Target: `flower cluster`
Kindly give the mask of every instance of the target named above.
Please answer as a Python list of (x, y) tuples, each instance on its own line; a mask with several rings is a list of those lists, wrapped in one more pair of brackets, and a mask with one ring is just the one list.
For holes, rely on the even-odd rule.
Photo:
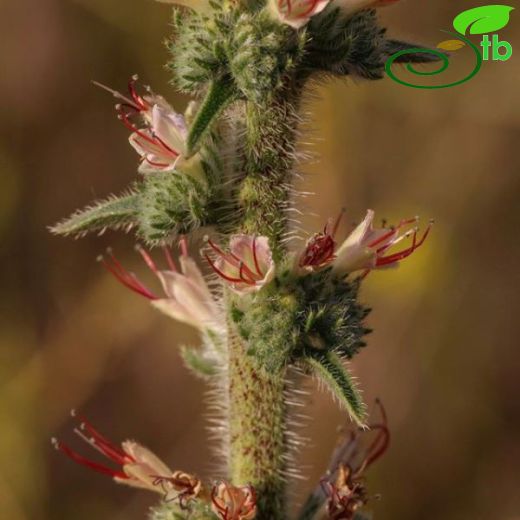
[[(303, 274), (330, 266), (337, 276), (342, 277), (356, 271), (367, 273), (372, 270), (396, 266), (424, 243), (431, 228), (431, 221), (420, 237), (417, 226), (400, 233), (404, 227), (417, 223), (418, 218), (403, 220), (396, 226), (377, 229), (373, 227), (374, 212), (369, 210), (365, 218), (338, 248), (335, 238), (343, 212), (335, 221), (329, 220), (323, 231), (311, 237), (303, 250), (297, 257), (296, 272)], [(202, 330), (209, 329), (217, 331), (222, 328), (222, 314), (196, 262), (188, 254), (187, 240), (184, 236), (180, 241), (179, 269), (167, 248), (163, 248), (168, 268), (160, 270), (151, 255), (141, 247), (137, 248), (148, 267), (160, 280), (164, 293), (163, 297), (158, 296), (133, 274), (125, 269), (110, 250), (107, 257), (99, 257), (103, 264), (123, 285), (150, 300), (155, 307), (167, 315)], [(206, 240), (211, 252), (204, 255), (214, 272), (238, 295), (250, 294), (258, 291), (273, 280), (276, 268), (268, 237), (239, 234), (231, 236), (228, 251), (224, 250), (211, 239)], [(388, 253), (389, 249), (406, 239), (412, 240), (408, 246), (394, 253)]]
[(186, 153), (186, 142), (188, 130), (183, 116), (175, 111), (163, 97), (153, 93), (150, 87), (145, 87), (146, 94), (140, 95), (137, 90), (136, 85), (138, 78), (135, 74), (130, 80), (128, 87), (129, 92), (128, 97), (97, 82), (95, 84), (108, 91), (122, 102), (116, 105), (117, 116), (131, 132), (129, 142), (139, 155), (141, 159), (140, 172), (149, 173), (173, 170), (177, 164)]

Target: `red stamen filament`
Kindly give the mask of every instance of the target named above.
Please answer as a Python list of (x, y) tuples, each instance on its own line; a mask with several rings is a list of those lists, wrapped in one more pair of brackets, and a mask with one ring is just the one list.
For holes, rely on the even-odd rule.
[(244, 281), (240, 278), (234, 278), (229, 276), (219, 269), (207, 254), (204, 255), (210, 266), (215, 272), (218, 275), (225, 280), (231, 283), (241, 283)]
[(142, 130), (137, 127), (129, 118), (129, 114), (120, 108), (119, 113), (119, 118), (123, 123), (130, 131), (134, 133), (147, 142), (158, 148), (165, 155), (173, 156), (173, 158), (177, 158), (180, 154), (171, 148), (160, 138), (155, 134), (152, 133), (149, 135)]
[[(112, 461), (118, 464), (123, 465), (130, 461), (131, 462), (136, 462), (133, 458), (118, 448), (96, 431), (88, 422), (84, 421), (80, 426), (74, 430), (77, 435)], [(88, 437), (82, 430), (86, 430), (92, 437)]]
[(208, 243), (215, 253), (225, 262), (238, 271), (237, 278), (227, 275), (220, 269), (215, 264), (206, 254), (205, 257), (212, 268), (218, 275), (227, 281), (233, 283), (244, 283), (252, 286), (256, 285), (257, 281), (265, 277), (260, 268), (256, 251), (256, 239), (253, 240), (253, 256), (257, 273), (256, 275), (245, 262), (232, 252), (226, 253), (216, 244), (212, 240), (208, 239)]
[(254, 262), (257, 273), (261, 278), (264, 278), (264, 275), (260, 267), (259, 262), (257, 256), (256, 237), (253, 238), (252, 249)]
[(103, 265), (118, 281), (131, 290), (150, 300), (156, 300), (159, 298), (154, 294), (145, 286), (138, 279), (134, 274), (127, 271), (124, 268), (111, 252), (110, 254), (112, 265), (102, 257), (101, 261)]
[(170, 251), (167, 247), (163, 247), (163, 251), (168, 265), (169, 269), (174, 272), (178, 272), (177, 268), (173, 259)]
[(325, 234), (329, 234), (332, 238), (334, 238), (336, 234), (342, 219), (346, 211), (343, 207), (335, 222), (332, 229), (332, 232), (328, 232), (328, 228)]
[(409, 256), (417, 249), (423, 244), (429, 234), (432, 225), (431, 222), (425, 231), (419, 241), (417, 241), (417, 230), (413, 230), (413, 237), (411, 246), (401, 251), (385, 257), (379, 257), (376, 262), (376, 266), (383, 266), (391, 264), (399, 261)]
[(154, 274), (157, 274), (158, 270), (157, 266), (151, 257), (142, 247), (138, 246), (137, 250), (140, 254), (144, 260), (147, 265)]
[(115, 470), (104, 465), (91, 460), (79, 454), (71, 449), (66, 445), (55, 440), (54, 444), (56, 448), (62, 452), (72, 460), (77, 463), (81, 465), (85, 466), (99, 473), (107, 475), (114, 478), (129, 479), (128, 475), (120, 470)]
[(153, 138), (163, 147), (169, 152), (175, 156), (173, 157), (178, 157), (179, 155), (179, 153), (175, 150), (170, 147), (167, 143), (154, 133), (152, 134)]
[(372, 248), (388, 239), (404, 226), (410, 224), (414, 223), (418, 221), (418, 217), (411, 219), (403, 220), (396, 226), (391, 228), (388, 232), (371, 243), (366, 247)]
[(138, 76), (133, 76), (129, 81), (128, 85), (128, 89), (131, 96), (137, 106), (140, 107), (140, 110), (145, 111), (149, 109), (149, 105), (145, 101), (137, 92), (135, 86), (138, 79)]
[(370, 430), (379, 430), (379, 434), (370, 446), (367, 452), (367, 456), (365, 460), (362, 465), (363, 469), (367, 468), (382, 456), (386, 451), (390, 443), (390, 433), (388, 427), (384, 424), (375, 424), (370, 426)]
[(251, 276), (249, 268), (242, 262), (241, 261), (239, 268), (239, 275), (242, 281), (247, 284), (251, 285), (255, 285), (256, 283), (255, 279)]
[(187, 257), (188, 255), (188, 242), (186, 237), (184, 236), (182, 236), (179, 242), (179, 246), (182, 256)]

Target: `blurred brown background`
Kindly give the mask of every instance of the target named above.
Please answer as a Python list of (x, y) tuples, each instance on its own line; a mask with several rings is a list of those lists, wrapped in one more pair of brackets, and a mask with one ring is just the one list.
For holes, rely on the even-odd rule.
[[(137, 73), (181, 109), (187, 103), (167, 85), (165, 39), (169, 32), (169, 8), (147, 0), (3, 0), (0, 5), (0, 241), (1, 245), (0, 380), (0, 517), (12, 520), (143, 519), (154, 497), (113, 485), (109, 480), (80, 468), (52, 450), (49, 440), (52, 435), (74, 442), (68, 410), (78, 407), (115, 441), (134, 437), (153, 449), (173, 467), (206, 474), (212, 462), (203, 405), (204, 385), (185, 371), (177, 354), (178, 344), (197, 342), (196, 333), (154, 312), (145, 301), (123, 290), (94, 260), (110, 244), (137, 273), (145, 270), (136, 257), (131, 237), (115, 234), (76, 241), (52, 237), (46, 227), (96, 197), (120, 191), (135, 177), (136, 157), (126, 142), (127, 133), (113, 115), (113, 98), (89, 85), (92, 78), (122, 89), (130, 74)], [(318, 217), (306, 216), (304, 226), (315, 231), (326, 217), (346, 205), (350, 220), (360, 220), (368, 206), (392, 220), (417, 214), (437, 219), (435, 230), (427, 244), (398, 270), (369, 276), (362, 298), (374, 308), (369, 324), (375, 329), (368, 348), (353, 363), (368, 400), (382, 396), (389, 415), (394, 440), (387, 456), (370, 472), (370, 490), (383, 496), (374, 506), (377, 520), (473, 520), (477, 519), (520, 520), (520, 415), (518, 325), (520, 152), (519, 60), (516, 53), (508, 63), (487, 63), (477, 77), (461, 87), (437, 91), (413, 90), (387, 80), (375, 83), (334, 82), (320, 88), (311, 106), (314, 116), (311, 126), (323, 137), (313, 146), (323, 159), (305, 166), (309, 174), (303, 187), (320, 193), (307, 204)], [(452, 17), (476, 3), (450, 0), (407, 0), (380, 13), (394, 35), (433, 45), (445, 37), (439, 30), (450, 28)], [(316, 393), (305, 434), (312, 439), (298, 464), (312, 479), (299, 485), (298, 496), (311, 487), (323, 468), (343, 418), (327, 395)], [(520, 53), (520, 14), (513, 11), (510, 27), (500, 33)]]

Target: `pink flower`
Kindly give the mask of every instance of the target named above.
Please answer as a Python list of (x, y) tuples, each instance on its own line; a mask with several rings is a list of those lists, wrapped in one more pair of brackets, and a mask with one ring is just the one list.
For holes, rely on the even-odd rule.
[(296, 29), (299, 29), (308, 23), (311, 17), (321, 12), (329, 4), (331, 0), (270, 0), (269, 6), (271, 10), (278, 18), (282, 22)]
[[(431, 221), (420, 238), (418, 234), (418, 228), (415, 227), (401, 234), (400, 230), (404, 227), (418, 222), (418, 217), (402, 221), (395, 227), (377, 229), (373, 228), (374, 211), (368, 210), (365, 218), (347, 238), (336, 252), (336, 257), (332, 263), (334, 272), (341, 275), (360, 270), (368, 271), (375, 269), (397, 266), (399, 262), (409, 256), (425, 242), (433, 223)], [(411, 237), (411, 245), (395, 253), (387, 254), (388, 250), (400, 242)]]
[(211, 499), (213, 510), (220, 520), (252, 520), (256, 515), (256, 495), (252, 486), (239, 486), (237, 487), (225, 482), (221, 482), (213, 487)]
[(268, 238), (263, 236), (257, 237), (250, 235), (239, 234), (230, 237), (230, 252), (225, 252), (212, 241), (208, 239), (209, 244), (216, 256), (215, 262), (206, 254), (206, 258), (215, 272), (228, 283), (232, 290), (239, 294), (251, 293), (259, 290), (273, 279), (275, 274), (275, 265), (273, 260)]
[[(164, 489), (157, 485), (156, 481), (160, 477), (170, 477), (173, 473), (162, 461), (146, 448), (133, 441), (124, 441), (119, 448), (99, 433), (86, 419), (80, 418), (81, 422), (74, 432), (84, 441), (114, 464), (115, 468), (94, 461), (78, 453), (56, 439), (52, 439), (53, 446), (76, 462), (97, 472), (112, 477), (116, 482), (164, 494)], [(75, 411), (71, 413), (75, 418)]]
[(93, 82), (98, 86), (110, 92), (123, 103), (116, 105), (118, 117), (132, 133), (129, 138), (129, 142), (141, 157), (141, 165), (139, 169), (142, 173), (148, 173), (172, 170), (186, 152), (186, 142), (188, 131), (184, 118), (181, 114), (176, 113), (163, 97), (155, 94), (147, 86), (145, 95), (141, 95), (137, 92), (136, 85), (138, 77), (134, 75), (129, 82), (129, 97), (124, 95), (99, 83)]
[(269, 0), (269, 8), (281, 22), (298, 29), (306, 25), (312, 17), (320, 13), (330, 4), (341, 9), (344, 14), (349, 15), (364, 9), (380, 7), (392, 4), (399, 0)]
[(167, 270), (160, 270), (147, 252), (140, 248), (138, 250), (148, 266), (161, 282), (165, 296), (161, 297), (157, 296), (140, 281), (135, 274), (127, 272), (111, 252), (108, 259), (101, 257), (102, 263), (121, 283), (133, 291), (149, 299), (156, 308), (173, 318), (203, 330), (207, 328), (217, 330), (221, 328), (221, 314), (217, 305), (200, 270), (194, 260), (188, 256), (187, 242), (184, 237), (180, 242), (181, 255), (179, 259), (180, 271), (177, 267), (168, 249), (164, 248), (164, 252), (168, 266)]

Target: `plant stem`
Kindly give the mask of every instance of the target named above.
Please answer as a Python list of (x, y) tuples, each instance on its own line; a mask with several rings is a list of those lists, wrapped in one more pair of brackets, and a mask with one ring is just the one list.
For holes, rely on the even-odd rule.
[(288, 204), (290, 177), (294, 160), (295, 135), (297, 120), (295, 103), (292, 103), (293, 94), (287, 93), (288, 99), (279, 98), (263, 103), (247, 102), (245, 107), (246, 127), (244, 158), (244, 168), (246, 176), (242, 183), (240, 191), (240, 202), (244, 212), (242, 232), (263, 235), (269, 237), (275, 260), (280, 260), (283, 256), (283, 239), (287, 230), (287, 217), (285, 213)]
[(229, 406), (230, 474), (232, 483), (236, 485), (253, 484), (258, 500), (257, 520), (280, 520), (285, 518), (285, 481), (283, 473), (286, 467), (285, 457), (287, 450), (286, 435), (286, 407), (284, 401), (285, 370), (269, 373), (257, 363), (255, 359), (247, 354), (244, 343), (237, 336), (229, 342)]
[[(285, 473), (287, 462), (288, 448), (286, 435), (287, 429), (287, 409), (285, 401), (285, 364), (278, 364), (268, 370), (253, 356), (248, 354), (248, 350), (255, 350), (255, 345), (240, 339), (236, 333), (231, 332), (229, 343), (229, 392), (230, 470), (232, 482), (236, 485), (253, 484), (258, 498), (257, 520), (281, 520), (286, 518), (285, 506), (286, 498)], [(244, 174), (239, 194), (243, 215), (240, 231), (251, 234), (268, 236), (275, 262), (281, 262), (285, 255), (284, 240), (287, 230), (287, 217), (285, 213), (290, 195), (289, 184), (294, 158), (297, 117), (293, 96), (285, 92), (288, 98), (280, 98), (260, 103), (247, 102), (244, 109), (246, 132), (244, 147)]]

